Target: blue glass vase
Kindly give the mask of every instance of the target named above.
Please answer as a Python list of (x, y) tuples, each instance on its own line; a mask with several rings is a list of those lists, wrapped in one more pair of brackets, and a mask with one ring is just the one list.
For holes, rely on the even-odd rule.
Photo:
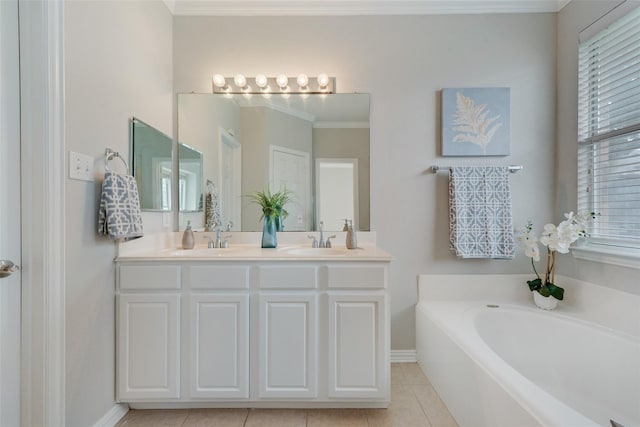
[(276, 248), (277, 246), (276, 221), (265, 215), (263, 227), (262, 243), (261, 248)]
[(277, 232), (281, 232), (284, 231), (283, 219), (282, 212), (280, 211), (278, 211), (278, 213), (276, 217), (275, 218), (276, 226), (276, 230)]

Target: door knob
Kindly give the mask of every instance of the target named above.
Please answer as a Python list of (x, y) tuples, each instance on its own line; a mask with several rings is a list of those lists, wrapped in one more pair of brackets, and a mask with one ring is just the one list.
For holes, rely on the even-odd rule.
[(20, 269), (20, 267), (16, 265), (11, 261), (7, 260), (0, 260), (0, 278), (8, 277), (9, 276)]

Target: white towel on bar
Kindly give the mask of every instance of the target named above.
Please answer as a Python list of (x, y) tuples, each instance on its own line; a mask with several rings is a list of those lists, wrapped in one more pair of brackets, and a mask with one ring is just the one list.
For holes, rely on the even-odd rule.
[(449, 184), (450, 250), (462, 258), (489, 258), (514, 259), (515, 250), (510, 189), (510, 173), (507, 166), (451, 166)]
[(130, 175), (118, 173), (106, 170), (102, 187), (102, 191), (99, 209), (98, 228), (98, 233), (107, 236), (113, 240), (120, 238), (128, 240), (143, 236), (143, 227), (137, 185), (134, 177)]

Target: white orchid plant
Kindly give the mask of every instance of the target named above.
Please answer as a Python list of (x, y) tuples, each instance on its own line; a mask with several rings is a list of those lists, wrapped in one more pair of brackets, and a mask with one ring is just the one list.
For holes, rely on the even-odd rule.
[[(556, 253), (568, 253), (572, 244), (582, 237), (588, 236), (587, 230), (587, 223), (598, 215), (594, 212), (578, 214), (571, 212), (564, 215), (566, 219), (557, 225), (551, 224), (546, 224), (539, 238), (535, 235), (531, 221), (519, 229), (517, 240), (523, 248), (526, 256), (531, 258), (533, 269), (536, 275), (536, 279), (527, 282), (531, 291), (536, 291), (546, 297), (552, 296), (561, 301), (564, 297), (564, 289), (555, 284)], [(534, 263), (540, 261), (540, 251), (538, 242), (547, 248), (547, 259), (544, 280), (538, 273)]]

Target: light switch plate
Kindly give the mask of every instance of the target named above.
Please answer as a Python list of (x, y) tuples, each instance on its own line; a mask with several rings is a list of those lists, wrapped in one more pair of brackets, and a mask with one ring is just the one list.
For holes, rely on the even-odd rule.
[(90, 156), (70, 151), (69, 154), (69, 178), (72, 179), (87, 181), (94, 181), (94, 158)]

